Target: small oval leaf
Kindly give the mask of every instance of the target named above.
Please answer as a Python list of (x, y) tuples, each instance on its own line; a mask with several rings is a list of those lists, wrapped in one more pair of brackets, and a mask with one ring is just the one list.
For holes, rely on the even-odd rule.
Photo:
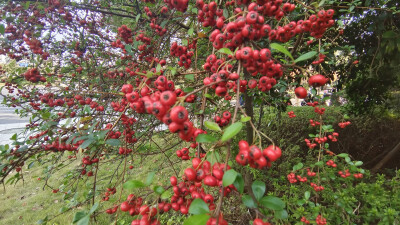
[(205, 214), (201, 214), (199, 215), (194, 215), (189, 217), (184, 221), (183, 225), (206, 225), (208, 220), (209, 220), (210, 216), (210, 215)]
[(285, 54), (285, 55), (289, 57), (293, 60), (294, 60), (294, 59), (290, 52), (283, 46), (277, 43), (271, 43), (270, 46), (271, 48), (276, 50), (280, 52)]
[(232, 169), (231, 169), (227, 171), (226, 171), (223, 176), (223, 186), (226, 187), (232, 184), (233, 184), (236, 179), (237, 175), (238, 175), (236, 171)]
[(196, 215), (205, 214), (205, 213), (209, 213), (210, 211), (207, 204), (201, 199), (198, 198), (194, 200), (193, 201), (190, 205), (189, 209), (189, 213)]
[(315, 51), (311, 51), (309, 52), (308, 52), (300, 56), (295, 60), (293, 61), (296, 63), (298, 62), (307, 60), (315, 56), (318, 53)]
[(255, 208), (257, 207), (252, 198), (248, 195), (243, 195), (242, 197), (242, 201), (244, 204), (245, 205), (249, 208)]
[(260, 204), (265, 207), (274, 210), (283, 210), (285, 208), (285, 204), (280, 198), (273, 196), (265, 196), (260, 200)]
[(256, 199), (259, 201), (261, 199), (265, 192), (266, 188), (266, 186), (264, 182), (258, 181), (254, 181), (252, 185), (252, 190)]
[(205, 121), (204, 124), (208, 129), (216, 131), (221, 131), (221, 129), (217, 123), (210, 121)]
[(196, 138), (196, 142), (201, 143), (210, 143), (218, 141), (216, 140), (218, 139), (208, 134), (199, 134)]
[(235, 136), (235, 135), (239, 133), (243, 126), (242, 122), (237, 122), (233, 124), (232, 124), (228, 127), (225, 130), (221, 138), (221, 141), (224, 142), (230, 139)]

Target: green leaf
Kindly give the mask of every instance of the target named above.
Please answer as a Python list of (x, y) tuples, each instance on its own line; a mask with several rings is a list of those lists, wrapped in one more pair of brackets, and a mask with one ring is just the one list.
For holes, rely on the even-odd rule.
[(209, 213), (210, 211), (207, 204), (201, 199), (197, 198), (198, 199), (193, 200), (191, 204), (190, 205), (189, 209), (189, 213), (196, 215), (205, 214), (205, 213)]
[(34, 161), (32, 162), (28, 165), (28, 169), (32, 168), (35, 162)]
[(189, 75), (185, 75), (185, 79), (192, 81), (195, 81), (194, 76), (193, 74), (187, 74)]
[(314, 164), (315, 166), (319, 166), (319, 167), (323, 165), (323, 161), (320, 161)]
[(225, 129), (223, 134), (221, 138), (221, 141), (224, 142), (230, 139), (239, 133), (243, 126), (244, 125), (240, 122), (235, 122), (237, 123), (232, 124)]
[(265, 192), (266, 188), (265, 183), (260, 181), (257, 181), (257, 180), (253, 182), (252, 186), (252, 190), (256, 199), (259, 201), (261, 199)]
[(239, 192), (240, 193), (242, 194), (244, 190), (244, 180), (241, 174), (239, 173), (238, 172), (235, 180), (234, 183), (233, 183), (236, 188)]
[(166, 191), (165, 190), (162, 186), (158, 186), (158, 185), (154, 187), (153, 190), (154, 192), (161, 195), (162, 194)]
[(283, 46), (279, 44), (275, 43), (271, 43), (270, 46), (271, 48), (276, 50), (280, 52), (285, 54), (285, 55), (289, 57), (293, 60), (294, 60), (294, 59), (290, 52)]
[(196, 138), (196, 142), (201, 143), (212, 143), (217, 141), (217, 138), (214, 137), (208, 134), (199, 134)]
[(164, 191), (161, 195), (161, 199), (168, 199), (172, 196), (172, 192), (168, 190)]
[(306, 199), (307, 201), (310, 197), (310, 192), (308, 191), (307, 190), (304, 194), (305, 201)]
[(112, 146), (120, 146), (121, 145), (121, 141), (118, 139), (107, 139), (105, 143)]
[(311, 51), (309, 52), (308, 52), (300, 56), (295, 60), (293, 61), (296, 63), (298, 62), (307, 60), (315, 56), (318, 53), (315, 51)]
[(386, 39), (387, 38), (394, 38), (399, 34), (396, 34), (393, 30), (389, 30), (391, 31), (388, 31), (384, 33), (383, 33), (382, 37)]
[(147, 186), (148, 186), (153, 182), (155, 174), (157, 173), (154, 172), (150, 172), (147, 177), (145, 184)]
[(210, 121), (205, 121), (204, 123), (205, 127), (206, 127), (211, 130), (218, 131), (222, 131), (218, 124), (214, 122)]
[(193, 27), (192, 29), (191, 27), (188, 31), (188, 35), (193, 35), (194, 31)]
[(251, 120), (251, 117), (247, 116), (246, 117), (242, 117), (240, 121), (242, 122), (246, 122)]
[(165, 21), (161, 22), (160, 26), (164, 28), (166, 24), (167, 24), (169, 20), (163, 20)]
[(257, 208), (257, 207), (252, 198), (248, 195), (243, 195), (242, 197), (242, 201), (244, 205), (245, 205), (249, 208)]
[(214, 151), (210, 152), (212, 153), (207, 154), (207, 158), (206, 156), (207, 159), (211, 164), (212, 165), (221, 160), (221, 158), (218, 152)]
[(73, 219), (72, 223), (76, 223), (88, 215), (84, 212), (82, 211), (78, 211), (80, 212), (76, 212)]
[(321, 0), (323, 1), (320, 1), (319, 5), (318, 3), (318, 8), (324, 5), (325, 1), (326, 0)]
[(161, 70), (161, 64), (157, 64), (156, 68), (156, 72), (160, 72)]
[(199, 215), (194, 215), (189, 217), (184, 221), (183, 225), (206, 225), (208, 220), (209, 220), (210, 216), (210, 215), (205, 214), (201, 214)]
[(136, 180), (131, 180), (129, 181), (128, 181), (123, 184), (123, 188), (129, 190), (137, 188), (147, 187), (146, 186), (143, 182)]
[(187, 47), (188, 43), (188, 40), (187, 39), (183, 39), (181, 40), (182, 44), (182, 45), (186, 45)]
[(177, 71), (178, 70), (174, 67), (170, 67), (171, 75), (175, 75)]
[(95, 139), (88, 139), (84, 141), (79, 147), (83, 149), (87, 148), (94, 140)]
[(222, 48), (217, 51), (220, 53), (221, 53), (229, 55), (233, 55), (233, 52), (228, 48)]
[(88, 225), (90, 220), (90, 216), (88, 215), (84, 217), (76, 223), (78, 224), (76, 225)]
[(342, 153), (337, 155), (338, 157), (342, 157), (343, 158), (348, 157), (348, 154), (346, 153)]
[(223, 176), (223, 186), (226, 187), (232, 184), (233, 184), (236, 179), (238, 174), (235, 170), (231, 169), (227, 171), (226, 171)]
[(99, 205), (100, 204), (96, 202), (92, 207), (89, 212), (89, 215), (93, 214), (97, 209)]
[(317, 92), (315, 88), (314, 87), (311, 91), (312, 95), (314, 95), (315, 96)]
[(294, 166), (293, 167), (293, 171), (296, 171), (303, 168), (303, 163), (299, 163)]
[(357, 161), (353, 164), (356, 166), (360, 166), (363, 165), (363, 162), (361, 161)]
[(272, 210), (283, 210), (285, 208), (285, 204), (280, 198), (273, 196), (265, 196), (260, 200), (260, 204), (263, 206)]
[(0, 24), (0, 34), (4, 35), (4, 33), (6, 30), (4, 26), (4, 24)]
[(277, 210), (276, 212), (275, 210), (274, 217), (277, 219), (286, 219), (288, 218), (288, 214), (286, 210)]
[(140, 18), (141, 14), (139, 14), (137, 15), (135, 21), (136, 19), (136, 22), (137, 24)]
[(194, 91), (194, 88), (190, 87), (188, 87), (183, 90), (186, 94), (187, 93)]

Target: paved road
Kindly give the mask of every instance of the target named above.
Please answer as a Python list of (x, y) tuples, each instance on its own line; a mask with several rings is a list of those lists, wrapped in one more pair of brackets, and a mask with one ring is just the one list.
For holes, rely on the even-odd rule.
[[(21, 132), (25, 126), (29, 121), (29, 118), (20, 118), (19, 115), (15, 114), (15, 109), (17, 108), (10, 108), (2, 104), (3, 100), (3, 98), (0, 94), (0, 145), (2, 145), (10, 143), (11, 141), (9, 140), (15, 132), (16, 133)], [(5, 94), (8, 92), (2, 89), (2, 93)]]

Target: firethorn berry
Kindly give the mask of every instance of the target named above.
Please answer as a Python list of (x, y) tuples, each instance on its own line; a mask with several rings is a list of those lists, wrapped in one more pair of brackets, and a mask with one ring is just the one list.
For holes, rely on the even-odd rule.
[(288, 112), (289, 118), (293, 118), (296, 117), (296, 116), (293, 111), (289, 111), (291, 112)]
[(298, 98), (303, 99), (307, 97), (307, 90), (303, 87), (297, 87), (295, 90), (295, 94)]
[(181, 124), (187, 120), (188, 118), (188, 111), (182, 106), (175, 106), (175, 107), (171, 109), (170, 116), (173, 122), (180, 124)]
[(306, 224), (310, 224), (310, 221), (307, 220), (306, 217), (303, 216), (301, 219), (301, 223), (302, 222)]
[(309, 78), (308, 82), (310, 86), (319, 87), (325, 85), (326, 81), (327, 83), (327, 77), (326, 79), (323, 75), (317, 74), (318, 75), (314, 75)]
[(327, 223), (325, 218), (324, 218), (320, 215), (318, 215), (316, 219), (316, 224), (319, 225), (326, 225)]
[(265, 149), (263, 150), (263, 154), (269, 161), (273, 162), (280, 158), (281, 156), (281, 150), (278, 146), (270, 145)]
[(169, 91), (165, 91), (161, 93), (160, 97), (160, 101), (163, 105), (168, 106), (169, 106), (173, 105), (176, 101), (176, 96), (175, 92)]
[(266, 222), (264, 222), (260, 219), (256, 219), (253, 221), (253, 225), (270, 225), (270, 223)]
[(175, 176), (171, 176), (170, 179), (171, 184), (172, 186), (176, 186), (177, 184), (177, 178)]
[(208, 175), (203, 179), (204, 184), (208, 186), (214, 187), (218, 185), (218, 181), (217, 180), (214, 176)]

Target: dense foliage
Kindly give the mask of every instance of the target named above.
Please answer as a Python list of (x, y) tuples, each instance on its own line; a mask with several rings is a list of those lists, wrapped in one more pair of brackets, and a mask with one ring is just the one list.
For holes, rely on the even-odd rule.
[[(165, 214), (191, 215), (184, 218), (184, 224), (246, 224), (293, 223), (340, 224), (343, 220), (349, 223), (399, 223), (399, 175), (390, 182), (381, 177), (370, 179), (370, 173), (361, 168), (362, 162), (353, 159), (347, 154), (333, 152), (329, 146), (339, 140), (341, 129), (352, 125), (346, 115), (337, 114), (337, 125), (325, 120), (323, 89), (343, 79), (348, 87), (380, 84), (373, 96), (382, 99), (384, 84), (395, 78), (383, 75), (399, 68), (391, 57), (398, 55), (398, 25), (380, 31), (383, 46), (395, 46), (375, 54), (372, 61), (390, 65), (390, 71), (379, 67), (369, 68), (380, 75), (365, 83), (361, 69), (354, 74), (349, 68), (360, 65), (357, 59), (368, 46), (343, 46), (356, 36), (346, 35), (347, 29), (365, 31), (370, 19), (384, 8), (386, 21), (396, 21), (396, 3), (388, 2), (375, 9), (355, 1), (340, 5), (333, 1), (308, 2), (275, 0), (197, 1), (180, 0), (108, 1), (86, 1), (50, 0), (46, 1), (9, 1), (2, 3), (0, 31), (2, 37), (0, 53), (9, 60), (2, 70), (3, 89), (9, 91), (3, 103), (15, 108), (20, 115), (31, 117), (24, 133), (12, 136), (12, 144), (0, 146), (0, 183), (13, 184), (23, 179), (23, 170), (46, 164), (44, 185), (54, 193), (62, 193), (67, 203), (61, 213), (89, 204), (89, 209), (76, 212), (72, 223), (87, 224), (103, 213), (110, 214), (110, 221), (118, 222), (121, 217), (131, 215), (129, 225), (164, 224)], [(307, 99), (307, 105), (314, 113), (307, 123), (311, 132), (299, 143), (292, 144), (307, 152), (307, 158), (300, 163), (290, 159), (290, 151), (263, 132), (264, 105), (274, 107), (278, 121), (290, 103), (290, 98)], [(138, 161), (144, 165), (152, 164), (143, 179), (130, 179), (132, 163)], [(51, 182), (52, 174), (66, 166), (71, 167), (59, 186)], [(357, 98), (347, 92), (355, 105), (358, 100), (372, 105), (376, 100)], [(229, 206), (239, 203), (235, 211), (245, 216), (230, 216)], [(154, 155), (162, 155), (162, 161), (152, 161)], [(56, 217), (50, 215), (40, 222), (45, 223)], [(287, 116), (292, 120), (297, 115), (291, 110)], [(276, 175), (277, 170), (282, 170), (283, 178)], [(15, 61), (19, 66), (7, 67)], [(372, 182), (363, 183), (365, 176)], [(359, 14), (351, 14), (355, 8)]]

